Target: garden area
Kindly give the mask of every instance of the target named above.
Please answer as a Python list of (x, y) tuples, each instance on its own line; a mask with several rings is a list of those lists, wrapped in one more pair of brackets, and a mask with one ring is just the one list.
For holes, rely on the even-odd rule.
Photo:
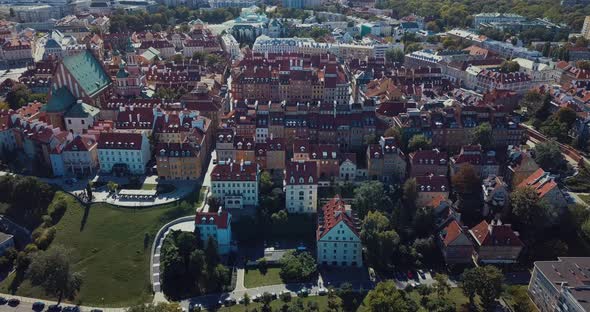
[(247, 288), (252, 288), (264, 286), (282, 284), (283, 282), (280, 276), (281, 268), (272, 267), (264, 270), (256, 269), (248, 269), (245, 271), (244, 282), (244, 286)]
[[(69, 260), (72, 270), (80, 274), (82, 282), (77, 292), (69, 299), (74, 303), (86, 305), (113, 306), (124, 306), (153, 300), (148, 272), (151, 243), (158, 229), (168, 221), (194, 212), (193, 203), (197, 200), (196, 195), (190, 196), (190, 204), (185, 202), (138, 210), (130, 210), (105, 204), (95, 204), (85, 207), (72, 197), (62, 192), (57, 192), (53, 201), (58, 199), (66, 204), (66, 208), (61, 219), (52, 226), (54, 237), (49, 248), (61, 246), (69, 251)], [(46, 292), (44, 287), (32, 283), (27, 276), (16, 278), (17, 274), (13, 274), (0, 283), (0, 293), (12, 293), (23, 296), (51, 299), (58, 298), (55, 294)]]

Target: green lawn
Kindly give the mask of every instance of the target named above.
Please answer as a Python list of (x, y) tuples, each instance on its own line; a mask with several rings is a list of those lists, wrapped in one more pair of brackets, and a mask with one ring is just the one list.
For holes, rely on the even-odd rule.
[[(84, 282), (75, 302), (87, 305), (114, 306), (127, 306), (134, 303), (152, 301), (151, 288), (149, 280), (149, 258), (151, 243), (158, 229), (167, 222), (175, 218), (193, 213), (192, 205), (181, 206), (174, 204), (159, 207), (133, 210), (102, 204), (92, 205), (87, 211), (76, 201), (72, 197), (61, 194), (68, 199), (68, 210), (56, 226), (57, 234), (52, 244), (60, 244), (72, 249), (72, 261), (75, 270), (83, 272)], [(39, 287), (32, 287), (26, 279), (15, 292), (19, 295), (34, 297), (48, 298)], [(0, 292), (8, 293), (12, 278), (8, 278), (0, 284)], [(148, 245), (144, 245), (145, 233), (149, 233)]]
[(156, 184), (142, 184), (141, 189), (142, 190), (156, 190), (156, 189), (158, 185)]
[[(319, 311), (326, 311), (327, 307), (327, 296), (312, 296), (314, 297), (300, 298), (306, 306), (308, 302), (316, 302), (319, 307)], [(243, 305), (236, 305), (229, 307), (223, 307), (215, 311), (224, 312), (245, 312), (247, 308)], [(280, 300), (274, 300), (271, 304), (272, 311), (281, 311), (281, 307), (286, 303)], [(255, 308), (259, 311), (262, 305), (261, 303), (256, 303), (252, 302), (252, 303), (248, 305), (247, 310), (252, 312)], [(290, 304), (299, 298), (293, 298)]]
[(245, 273), (244, 282), (244, 286), (247, 288), (251, 288), (270, 285), (283, 284), (282, 280), (279, 274), (280, 272), (280, 268), (268, 268), (266, 274), (262, 274), (258, 269), (254, 268), (249, 270)]
[(582, 194), (578, 194), (577, 196), (581, 198), (579, 199), (582, 199), (586, 204), (590, 205), (590, 195)]

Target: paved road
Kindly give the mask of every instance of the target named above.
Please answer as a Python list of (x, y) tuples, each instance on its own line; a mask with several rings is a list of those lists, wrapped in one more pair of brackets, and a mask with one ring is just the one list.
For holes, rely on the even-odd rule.
[[(20, 300), (20, 304), (16, 307), (12, 307), (7, 305), (0, 305), (0, 312), (25, 312), (32, 312), (32, 304), (35, 302), (41, 302), (45, 303), (45, 311), (49, 305), (55, 304), (58, 302), (47, 300), (37, 299), (33, 298), (0, 294), (3, 298), (9, 299), (16, 298)], [(105, 312), (124, 312), (125, 308), (100, 308), (84, 306), (80, 306), (81, 311), (88, 312), (94, 309), (99, 309)], [(61, 307), (69, 306), (75, 306), (71, 304), (60, 303)]]

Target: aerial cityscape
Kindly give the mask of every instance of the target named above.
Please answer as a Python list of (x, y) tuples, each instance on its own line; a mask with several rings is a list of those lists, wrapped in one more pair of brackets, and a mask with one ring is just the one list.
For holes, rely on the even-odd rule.
[(0, 0), (0, 312), (273, 312), (577, 312), (590, 311), (590, 0)]

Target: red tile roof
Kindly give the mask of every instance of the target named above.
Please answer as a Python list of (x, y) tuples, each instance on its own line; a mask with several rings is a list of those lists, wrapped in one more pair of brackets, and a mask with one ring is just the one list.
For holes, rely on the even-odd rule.
[(211, 174), (211, 181), (256, 181), (257, 179), (258, 169), (256, 164), (247, 161), (242, 164), (230, 162), (230, 163), (221, 162), (216, 165), (213, 170)]
[(417, 186), (417, 192), (449, 192), (448, 180), (446, 176), (440, 176), (431, 175), (427, 176), (419, 176), (415, 177)]
[(227, 210), (222, 210), (221, 213), (213, 212), (197, 212), (195, 219), (195, 225), (211, 224), (215, 224), (218, 229), (224, 229), (228, 228), (230, 219), (229, 214)]
[(340, 195), (337, 195), (322, 207), (322, 222), (318, 221), (317, 234), (317, 240), (319, 240), (338, 224), (342, 222), (358, 237), (360, 237), (355, 220), (350, 210), (347, 211), (347, 206), (341, 198)]
[(142, 134), (136, 133), (108, 132), (110, 133), (101, 133), (99, 137), (98, 144), (98, 149), (110, 149), (133, 150), (141, 150), (143, 139)]
[(540, 168), (519, 184), (518, 188), (525, 187), (530, 187), (536, 190), (540, 199), (544, 196), (549, 192), (558, 186), (552, 177), (548, 176), (550, 175), (542, 169)]
[(452, 220), (443, 230), (441, 234), (442, 238), (442, 241), (445, 246), (448, 246), (458, 238), (463, 232), (462, 228), (456, 220)]
[(513, 231), (510, 224), (490, 224), (484, 220), (469, 231), (474, 238), (477, 244), (481, 246), (522, 246), (524, 245), (518, 236), (516, 232)]
[(64, 147), (63, 151), (77, 151), (75, 152), (84, 151), (88, 151), (94, 147), (95, 147), (97, 143), (96, 141), (92, 139), (87, 137), (77, 136), (69, 143)]
[(285, 181), (287, 185), (298, 185), (317, 184), (317, 167), (315, 161), (292, 161), (287, 163), (286, 168)]

